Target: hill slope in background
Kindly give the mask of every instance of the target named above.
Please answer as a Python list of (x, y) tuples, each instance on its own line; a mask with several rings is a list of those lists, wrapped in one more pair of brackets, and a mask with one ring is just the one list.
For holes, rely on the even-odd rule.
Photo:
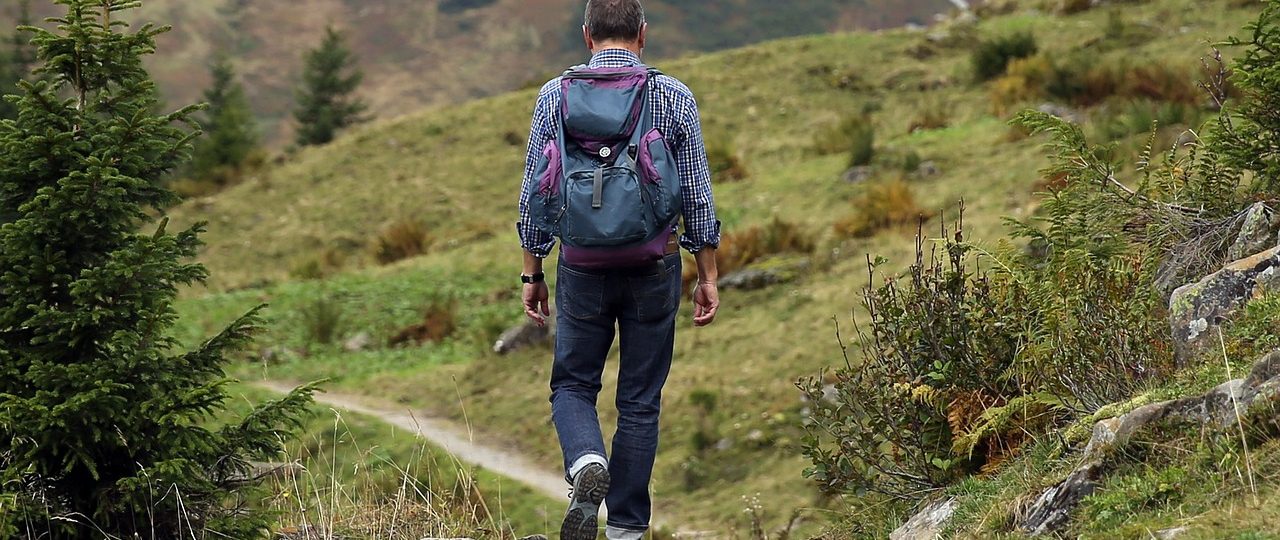
[[(722, 317), (713, 327), (693, 330), (687, 304), (681, 312), (676, 364), (664, 395), (663, 442), (653, 485), (662, 520), (693, 528), (750, 530), (750, 516), (762, 514), (766, 526), (784, 526), (793, 510), (803, 512), (806, 531), (821, 523), (841, 499), (822, 496), (800, 473), (807, 464), (798, 450), (806, 408), (793, 382), (842, 361), (832, 316), (844, 321), (868, 281), (865, 253), (883, 254), (900, 266), (910, 260), (914, 227), (891, 227), (864, 239), (841, 234), (843, 220), (868, 211), (864, 203), (884, 186), (905, 186), (923, 211), (953, 219), (956, 200), (965, 198), (967, 238), (991, 241), (1003, 236), (1002, 217), (1033, 213), (1046, 161), (1041, 142), (1006, 127), (1007, 115), (994, 113), (992, 87), (971, 82), (970, 54), (978, 40), (1030, 31), (1047, 57), (1076, 57), (1106, 66), (1168, 66), (1176, 84), (1189, 84), (1208, 45), (1236, 32), (1255, 12), (1237, 0), (1214, 0), (1211, 10), (1192, 0), (1149, 0), (1059, 17), (1029, 8), (952, 24), (927, 33), (907, 30), (794, 38), (657, 64), (698, 93), (708, 139), (738, 159), (747, 178), (715, 185), (725, 232), (739, 235), (755, 227), (766, 237), (788, 222), (812, 248), (805, 256), (809, 265), (794, 281), (755, 291), (725, 291)], [(554, 471), (561, 460), (547, 416), (548, 349), (538, 348), (500, 357), (490, 350), (497, 333), (521, 319), (518, 294), (519, 253), (512, 224), (533, 89), (452, 106), (437, 107), (363, 126), (327, 147), (304, 149), (287, 162), (213, 197), (191, 201), (173, 211), (175, 225), (209, 221), (202, 259), (213, 270), (212, 294), (194, 290), (181, 308), (188, 341), (196, 341), (246, 308), (269, 301), (272, 326), (263, 339), (261, 361), (245, 362), (237, 377), (306, 380), (329, 378), (333, 387), (432, 411), (475, 427), (477, 439), (518, 449)], [(847, 181), (848, 153), (822, 154), (844, 119), (864, 114), (876, 128), (876, 153), (870, 180)], [(369, 246), (389, 224), (420, 221), (433, 237), (427, 255), (382, 268), (366, 264)], [(1152, 122), (1122, 98), (1115, 105), (1068, 111), (1135, 153)], [(452, 332), (409, 348), (388, 345), (400, 333), (433, 325)], [(296, 271), (299, 263), (320, 260), (344, 268), (327, 278)], [(996, 104), (1009, 111), (1042, 104), (1042, 96)], [(1173, 137), (1197, 120), (1191, 116), (1168, 124)], [(616, 379), (607, 374), (601, 403), (608, 404)], [(366, 347), (343, 348), (345, 339), (363, 336)], [(609, 433), (614, 419), (606, 404), (602, 416)], [(1117, 120), (1137, 130), (1115, 132)]]
[[(326, 24), (345, 30), (367, 76), (363, 92), (377, 117), (393, 117), (430, 104), (454, 103), (501, 93), (532, 83), (584, 59), (579, 30), (583, 0), (308, 0), (289, 2), (266, 0), (151, 0), (144, 3), (142, 18), (172, 24), (176, 29), (160, 40), (161, 55), (151, 60), (151, 68), (171, 104), (195, 102), (208, 81), (207, 65), (213, 53), (226, 50), (243, 76), (253, 108), (261, 117), (268, 140), (282, 142), (289, 133), (288, 117), (303, 52), (318, 43)], [(646, 6), (653, 31), (649, 56), (666, 59), (692, 52), (718, 50), (782, 37), (854, 29), (876, 29), (924, 23), (953, 6), (948, 0), (807, 0), (799, 3), (764, 0), (725, 0), (703, 1), (650, 0)], [(55, 13), (47, 2), (35, 1), (37, 16)], [(0, 25), (11, 26), (12, 6), (0, 13)]]

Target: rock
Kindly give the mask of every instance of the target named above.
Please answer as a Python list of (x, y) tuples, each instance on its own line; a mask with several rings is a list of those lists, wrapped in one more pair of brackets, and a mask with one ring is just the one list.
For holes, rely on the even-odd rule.
[(806, 257), (781, 255), (772, 257), (753, 263), (749, 267), (727, 274), (720, 279), (719, 288), (723, 290), (756, 290), (783, 283), (787, 283), (797, 279), (800, 275), (811, 267), (812, 263), (810, 259)]
[[(1066, 523), (1070, 513), (1080, 500), (1092, 493), (1101, 478), (1110, 468), (1112, 456), (1126, 445), (1134, 434), (1154, 425), (1189, 425), (1222, 433), (1233, 433), (1240, 418), (1246, 415), (1256, 403), (1273, 404), (1280, 399), (1280, 351), (1275, 351), (1259, 360), (1246, 378), (1226, 382), (1200, 396), (1146, 405), (1121, 416), (1097, 422), (1083, 456), (1084, 466), (1078, 468), (1064, 480), (1042, 493), (1028, 509), (1018, 528), (1033, 536), (1051, 533)], [(1280, 424), (1280, 417), (1270, 421)]]
[(1239, 232), (1235, 241), (1227, 253), (1228, 260), (1239, 260), (1277, 245), (1277, 232), (1280, 228), (1280, 213), (1276, 212), (1263, 203), (1256, 203), (1247, 210)]
[(874, 167), (867, 165), (862, 166), (856, 166), (847, 170), (843, 173), (842, 178), (845, 182), (852, 183), (860, 183), (865, 182), (874, 177), (875, 171)]
[(345, 341), (342, 348), (347, 352), (359, 352), (365, 350), (373, 344), (371, 335), (367, 332), (361, 332)]
[(1221, 323), (1230, 319), (1246, 303), (1267, 291), (1280, 288), (1280, 248), (1273, 248), (1251, 257), (1234, 262), (1196, 283), (1189, 284), (1175, 290), (1170, 299), (1170, 322), (1174, 337), (1176, 358), (1180, 363), (1184, 363), (1207, 344), (1217, 344), (1216, 329)]
[(297, 352), (281, 345), (268, 347), (261, 350), (259, 356), (261, 361), (265, 363), (271, 363), (282, 362), (300, 355)]
[(941, 171), (937, 164), (933, 161), (922, 161), (916, 171), (915, 171), (918, 176), (922, 178), (929, 178), (941, 174)]
[(946, 523), (953, 515), (957, 507), (956, 499), (951, 498), (926, 505), (923, 509), (890, 535), (890, 540), (932, 540), (939, 538)]
[(769, 270), (749, 268), (731, 273), (721, 278), (719, 284), (719, 290), (743, 290), (747, 291), (765, 288), (785, 281), (778, 273)]
[(1190, 530), (1186, 527), (1177, 527), (1158, 531), (1155, 536), (1160, 540), (1173, 540), (1180, 537)]
[(1095, 462), (1078, 469), (1061, 482), (1044, 492), (1029, 508), (1020, 529), (1032, 536), (1038, 536), (1052, 532), (1068, 522), (1070, 513), (1081, 500), (1094, 492), (1098, 482), (1105, 470), (1101, 462)]
[(539, 326), (535, 323), (527, 320), (507, 330), (496, 340), (493, 348), (494, 352), (500, 355), (505, 355), (515, 351), (538, 345), (550, 343), (554, 340), (554, 317), (548, 317), (546, 326)]

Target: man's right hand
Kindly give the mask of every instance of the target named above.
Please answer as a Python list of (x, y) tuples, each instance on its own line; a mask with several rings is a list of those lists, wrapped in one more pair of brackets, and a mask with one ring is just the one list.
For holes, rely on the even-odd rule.
[(704, 327), (713, 323), (717, 314), (720, 303), (718, 296), (718, 289), (716, 283), (704, 282), (699, 282), (696, 287), (693, 298), (694, 304), (694, 324), (698, 327)]
[(550, 315), (549, 302), (549, 289), (546, 282), (540, 282), (531, 284), (524, 284), (522, 296), (525, 313), (529, 319), (537, 324), (541, 327), (546, 325), (546, 318)]

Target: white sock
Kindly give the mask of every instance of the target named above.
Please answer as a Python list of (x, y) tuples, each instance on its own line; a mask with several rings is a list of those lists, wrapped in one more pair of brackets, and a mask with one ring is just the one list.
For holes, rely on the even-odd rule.
[(569, 472), (569, 476), (571, 479), (576, 478), (577, 474), (583, 470), (588, 465), (594, 463), (600, 464), (606, 468), (608, 467), (608, 461), (602, 456), (595, 454), (586, 454), (575, 461), (571, 466)]
[(641, 540), (645, 533), (642, 531), (634, 531), (608, 526), (605, 532), (607, 540)]

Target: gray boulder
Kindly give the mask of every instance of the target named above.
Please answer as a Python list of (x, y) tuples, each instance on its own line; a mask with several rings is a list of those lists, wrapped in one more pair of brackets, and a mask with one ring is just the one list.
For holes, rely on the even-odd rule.
[(845, 182), (852, 183), (859, 183), (866, 182), (875, 176), (875, 168), (871, 166), (856, 166), (847, 170), (843, 173), (842, 178)]
[(1235, 241), (1228, 251), (1228, 260), (1239, 260), (1273, 247), (1277, 247), (1277, 232), (1280, 228), (1280, 214), (1263, 203), (1255, 203), (1246, 213), (1239, 232)]
[(957, 501), (952, 498), (934, 502), (927, 505), (903, 525), (891, 533), (890, 540), (933, 540), (940, 537), (946, 523), (953, 515), (957, 507)]
[(343, 348), (346, 352), (359, 352), (368, 349), (373, 343), (371, 335), (367, 332), (361, 332), (344, 341)]
[(1175, 345), (1176, 358), (1182, 364), (1209, 344), (1216, 343), (1217, 329), (1221, 323), (1231, 319), (1239, 309), (1251, 300), (1280, 286), (1280, 248), (1274, 248), (1237, 261), (1195, 283), (1186, 285), (1174, 291), (1170, 299), (1169, 314)]
[(551, 343), (554, 339), (555, 332), (554, 325), (554, 316), (548, 317), (546, 326), (539, 326), (534, 322), (526, 320), (502, 333), (493, 346), (494, 352), (500, 355), (505, 355), (518, 350)]
[(769, 270), (748, 268), (743, 270), (733, 272), (721, 278), (718, 285), (721, 290), (742, 290), (746, 291), (762, 289), (769, 286), (785, 282), (784, 278), (777, 272)]
[[(1019, 525), (1020, 529), (1033, 536), (1051, 534), (1067, 523), (1071, 512), (1083, 498), (1094, 492), (1102, 478), (1114, 464), (1113, 456), (1126, 446), (1134, 435), (1152, 426), (1194, 426), (1210, 433), (1229, 434), (1233, 437), (1238, 422), (1252, 410), (1274, 410), (1280, 399), (1280, 351), (1275, 351), (1259, 360), (1246, 378), (1227, 382), (1200, 396), (1146, 405), (1121, 416), (1101, 421), (1095, 425), (1092, 436), (1083, 454), (1083, 464), (1062, 481), (1043, 492), (1028, 509)], [(1280, 427), (1280, 416), (1269, 420), (1272, 428)]]

